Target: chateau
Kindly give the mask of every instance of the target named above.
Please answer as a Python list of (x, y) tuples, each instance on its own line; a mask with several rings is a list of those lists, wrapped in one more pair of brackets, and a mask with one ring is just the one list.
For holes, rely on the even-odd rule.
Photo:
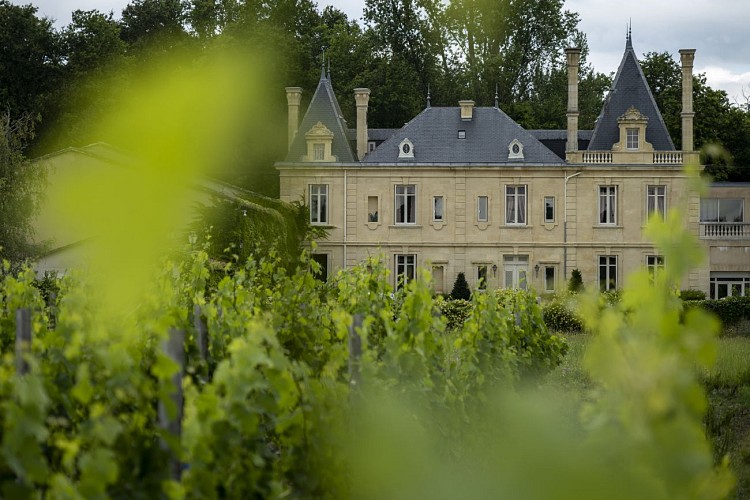
[(425, 109), (400, 129), (368, 129), (367, 116), (370, 89), (354, 89), (357, 114), (356, 130), (348, 128), (325, 72), (300, 123), (301, 88), (287, 87), (289, 122), (289, 151), (285, 160), (276, 164), (280, 177), (280, 196), (283, 201), (304, 200), (310, 208), (310, 223), (327, 229), (327, 238), (319, 240), (315, 257), (326, 273), (352, 266), (371, 255), (386, 255), (395, 281), (413, 276), (418, 265), (432, 270), (436, 293), (449, 292), (458, 273), (462, 271), (473, 288), (533, 287), (540, 293), (562, 290), (573, 269), (580, 269), (585, 284), (605, 290), (621, 288), (626, 275), (642, 265), (654, 270), (669, 264), (644, 237), (643, 228), (650, 216), (662, 217), (671, 206), (687, 207), (684, 223), (687, 229), (700, 237), (709, 254), (709, 263), (685, 276), (679, 288), (701, 289), (713, 298), (750, 293), (750, 223), (744, 222), (744, 207), (750, 200), (747, 184), (715, 185), (704, 199), (691, 190), (682, 166), (700, 162), (693, 145), (692, 73), (695, 49), (680, 49), (682, 69), (682, 151), (676, 150), (639, 64), (629, 35), (624, 55), (593, 131), (578, 130), (578, 78), (580, 50), (567, 48), (568, 95), (567, 130), (525, 130), (497, 107), (480, 107), (470, 100), (460, 100), (457, 107), (431, 107), (428, 99)]

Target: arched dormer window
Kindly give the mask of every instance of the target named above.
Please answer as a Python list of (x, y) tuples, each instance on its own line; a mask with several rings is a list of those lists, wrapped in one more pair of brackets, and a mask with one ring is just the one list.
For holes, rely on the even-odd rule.
[(508, 160), (524, 159), (523, 145), (518, 139), (514, 139), (508, 146)]
[(414, 158), (414, 146), (412, 142), (406, 137), (399, 145), (399, 153), (398, 158)]

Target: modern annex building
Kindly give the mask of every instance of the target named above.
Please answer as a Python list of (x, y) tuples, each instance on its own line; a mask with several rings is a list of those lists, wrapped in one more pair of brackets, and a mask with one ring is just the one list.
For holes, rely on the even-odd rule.
[(700, 289), (714, 297), (750, 293), (750, 224), (744, 222), (744, 207), (750, 200), (748, 185), (714, 185), (708, 198), (691, 191), (682, 166), (700, 161), (693, 145), (692, 71), (695, 49), (680, 50), (683, 76), (682, 151), (676, 151), (628, 37), (624, 55), (593, 131), (578, 130), (578, 77), (580, 50), (567, 48), (568, 82), (567, 130), (525, 130), (497, 107), (477, 107), (471, 100), (459, 101), (459, 107), (431, 107), (428, 99), (426, 108), (400, 129), (367, 129), (368, 89), (354, 89), (357, 114), (356, 129), (348, 129), (328, 78), (324, 72), (299, 127), (300, 87), (286, 88), (289, 108), (289, 151), (285, 161), (275, 164), (280, 173), (281, 200), (305, 200), (310, 209), (310, 223), (327, 228), (327, 238), (319, 240), (315, 257), (327, 272), (351, 266), (371, 255), (385, 255), (392, 268), (395, 284), (400, 276), (412, 277), (418, 265), (432, 269), (436, 292), (448, 292), (458, 273), (463, 271), (472, 287), (532, 287), (541, 292), (553, 292), (561, 288), (573, 269), (580, 269), (584, 283), (606, 289), (620, 288), (625, 275), (642, 265), (654, 269), (667, 265), (642, 233), (650, 215), (663, 216), (671, 206), (687, 207), (684, 226), (702, 239), (710, 255), (709, 263), (686, 276), (679, 287)]

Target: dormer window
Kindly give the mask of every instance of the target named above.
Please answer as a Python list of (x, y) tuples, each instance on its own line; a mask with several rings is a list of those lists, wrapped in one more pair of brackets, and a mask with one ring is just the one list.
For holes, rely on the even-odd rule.
[(399, 145), (399, 158), (414, 158), (414, 147), (412, 142), (406, 137)]
[(523, 159), (524, 157), (523, 149), (523, 145), (518, 139), (514, 139), (508, 146), (508, 159)]
[(319, 120), (305, 135), (307, 146), (307, 155), (303, 156), (302, 161), (329, 162), (333, 162), (337, 161), (335, 156), (332, 155), (332, 145), (334, 134), (323, 124)]
[(639, 128), (626, 128), (626, 149), (631, 150), (637, 150), (639, 147)]
[(612, 146), (612, 151), (633, 152), (648, 152), (653, 151), (653, 146), (646, 141), (646, 132), (649, 119), (632, 105), (625, 113), (618, 118), (619, 136), (619, 141)]
[(465, 139), (466, 137), (466, 131), (464, 130), (458, 130), (458, 139)]

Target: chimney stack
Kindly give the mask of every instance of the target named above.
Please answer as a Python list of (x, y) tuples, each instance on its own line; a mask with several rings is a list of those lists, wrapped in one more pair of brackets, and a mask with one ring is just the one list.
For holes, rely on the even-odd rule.
[(354, 90), (357, 113), (357, 123), (356, 128), (357, 138), (356, 143), (358, 160), (362, 160), (367, 153), (368, 137), (367, 113), (370, 93), (370, 89), (364, 88), (356, 88)]
[(578, 48), (566, 48), (565, 50), (567, 61), (568, 89), (568, 103), (566, 116), (567, 118), (567, 137), (566, 152), (574, 152), (578, 150), (578, 122), (579, 116), (578, 93), (578, 80), (581, 50)]
[(693, 126), (694, 113), (693, 108), (693, 74), (692, 74), (695, 51), (695, 49), (680, 49), (679, 52), (681, 57), (682, 69), (682, 111), (681, 115), (682, 119), (682, 151), (691, 153), (694, 149)]
[(286, 87), (287, 100), (288, 104), (288, 148), (290, 148), (296, 134), (298, 126), (299, 109), (301, 100), (302, 87)]
[(475, 102), (472, 100), (460, 100), (459, 102), (461, 119), (465, 121), (471, 121), (473, 117), (473, 109)]

